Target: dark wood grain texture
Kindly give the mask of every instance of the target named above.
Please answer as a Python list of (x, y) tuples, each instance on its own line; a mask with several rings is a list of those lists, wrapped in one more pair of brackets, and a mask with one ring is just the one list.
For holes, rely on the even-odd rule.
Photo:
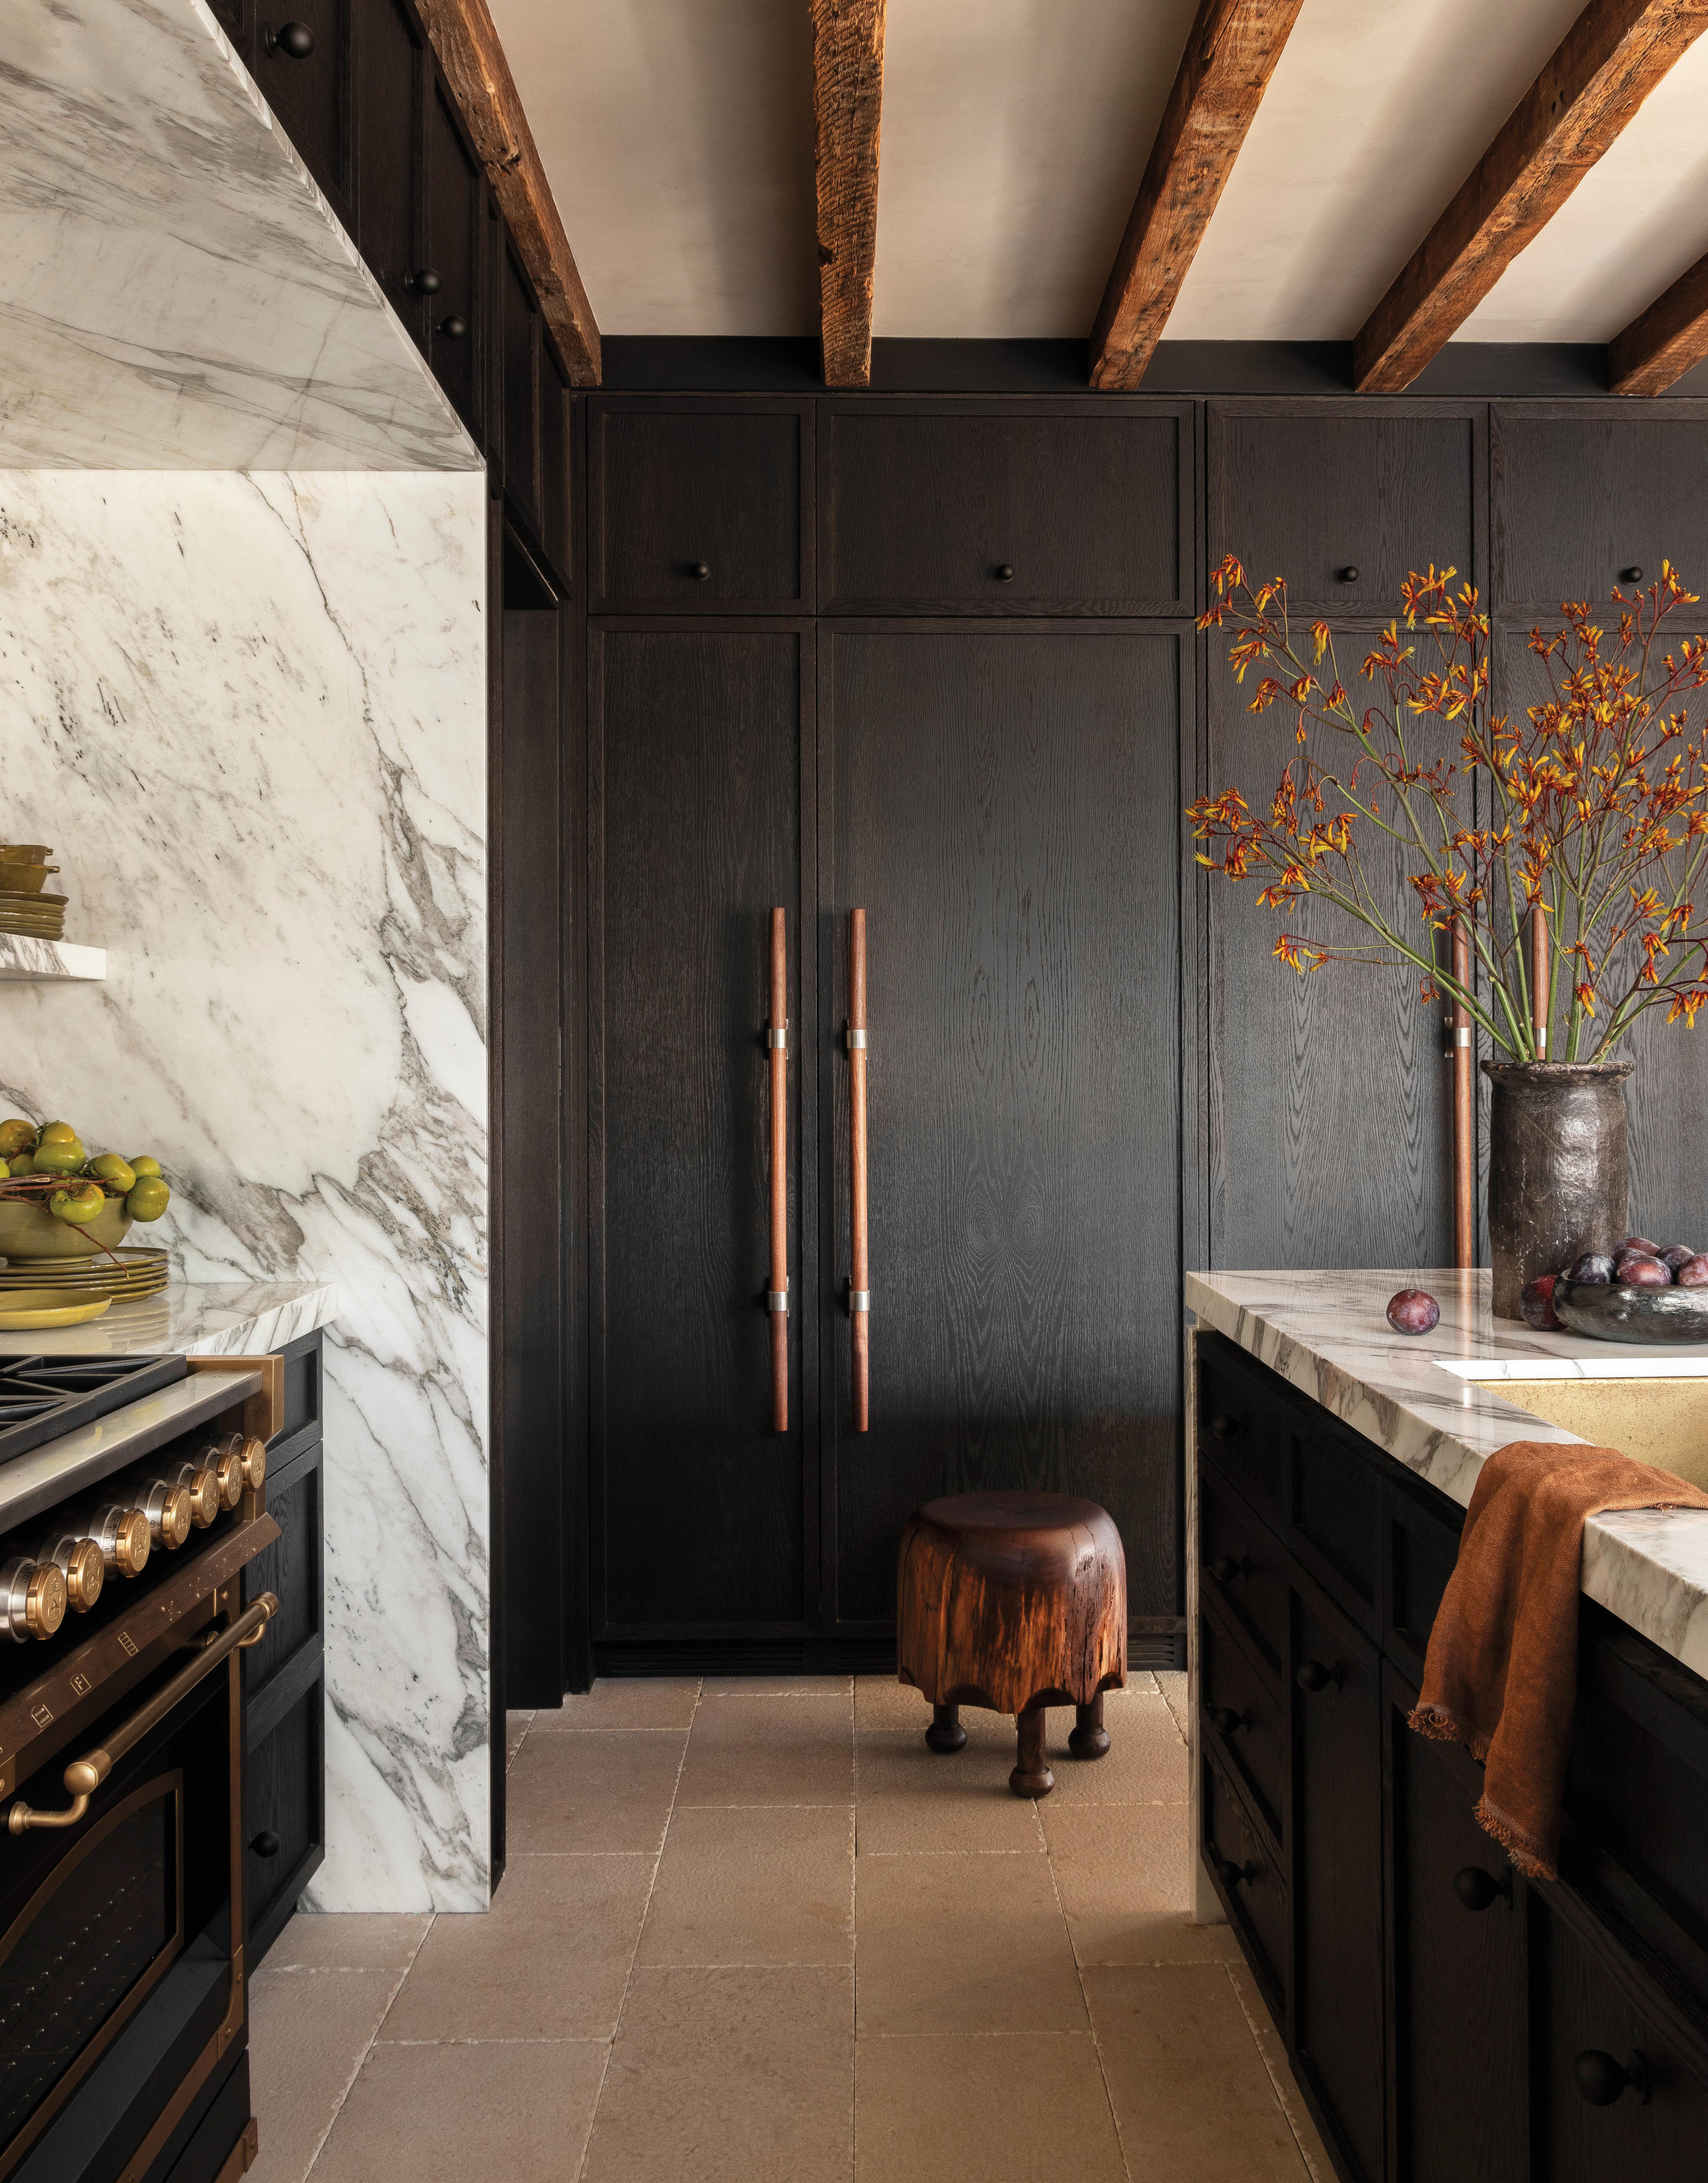
[(501, 274), (502, 363), (502, 442), (504, 483), (506, 489), (536, 530), (539, 523), (538, 412), (540, 363), (539, 314), (528, 279), (514, 251), (507, 247), (503, 252)]
[(482, 176), (478, 164), (464, 142), (459, 123), (443, 86), (435, 83), (426, 103), (424, 151), (425, 221), (424, 261), (440, 277), (440, 289), (425, 300), (428, 355), (435, 375), (477, 441), (483, 436), (484, 423), (480, 406), (480, 253), (484, 227)]
[[(353, 21), (350, 0), (292, 0), (288, 8), (260, 8), (254, 29), (252, 65), (257, 84), (297, 150), (347, 227), (353, 225), (351, 103)], [(275, 31), (286, 19), (305, 22), (313, 36), (313, 50), (306, 58), (295, 58), (279, 47), (269, 54), (263, 31), (269, 19)]]
[(1681, 274), (1657, 299), (1618, 333), (1609, 345), (1608, 371), (1611, 391), (1626, 397), (1661, 394), (1708, 356), (1708, 255), (1705, 255)]
[[(839, 937), (849, 907), (868, 908), (870, 1246), (875, 1280), (870, 1431), (846, 1438), (851, 1405), (840, 1291), (848, 1257), (846, 1192), (826, 1175), (832, 1278), (821, 1308), (837, 1362), (824, 1409), (839, 1625), (882, 1624), (892, 1614), (896, 1543), (912, 1510), (947, 1491), (1032, 1488), (1079, 1493), (1111, 1510), (1123, 1541), (1135, 1614), (1178, 1614), (1175, 1492), (1178, 1393), (1178, 735), (1188, 676), (1178, 637), (1117, 624), (1087, 636), (1015, 624), (1002, 629), (843, 626), (821, 636), (823, 925)], [(846, 1017), (846, 952), (829, 945), (828, 1024)], [(822, 1141), (846, 1144), (846, 1072), (836, 1070)]]
[(1191, 516), (1193, 472), (1190, 408), (1179, 403), (1103, 405), (1007, 403), (924, 404), (868, 401), (857, 406), (826, 403), (820, 437), (821, 611), (840, 613), (1181, 614), (1190, 610), (1196, 559)]
[(246, 1567), (243, 1583), (246, 1603), (270, 1591), (280, 1602), (264, 1644), (243, 1656), (245, 1692), (252, 1703), (304, 1645), (322, 1636), (324, 1619), (322, 1457), (319, 1444), (267, 1482), (267, 1508), (280, 1526), (280, 1535)]
[[(803, 1559), (809, 1515), (804, 1477), (814, 1392), (802, 1376), (803, 1314), (789, 1314), (790, 1376), (803, 1395), (786, 1436), (773, 1432), (767, 1314), (768, 914), (781, 902), (800, 931), (804, 644), (799, 630), (600, 628), (591, 644), (592, 903), (590, 1103), (592, 1114), (592, 1520), (596, 1635), (801, 1625), (809, 1608)], [(804, 1241), (798, 1149), (791, 1184), (790, 1251), (802, 1293), (816, 1294), (817, 1248)], [(807, 1048), (790, 1071), (790, 1139), (798, 1148), (812, 1069)], [(812, 958), (804, 944), (790, 953), (790, 1019), (807, 1018)]]
[(1361, 392), (1396, 392), (1406, 387), (1443, 347), (1634, 117), (1647, 95), (1708, 25), (1708, 9), (1677, 0), (1590, 0), (1482, 158), (1401, 270), (1355, 339), (1354, 380)]
[(408, 13), (396, 0), (355, 0), (355, 172), (359, 242), (363, 253), (390, 303), (419, 342), (423, 338), (424, 302), (408, 284), (416, 268), (424, 64), (422, 46)]
[(1134, 203), (1092, 329), (1090, 347), (1090, 383), (1101, 391), (1136, 390), (1143, 377), (1301, 6), (1303, 0), (1200, 0)]
[[(247, 1753), (244, 1806), (251, 1969), (258, 1964), (291, 1915), (302, 1892), (324, 1859), (324, 1693), (318, 1683), (292, 1706), (262, 1741)], [(269, 1837), (277, 1837), (277, 1849), (269, 1849)]]
[(811, 0), (818, 253), (821, 296), (821, 341), (825, 384), (833, 386), (865, 386), (869, 379), (877, 242), (878, 190), (886, 0)]
[(849, 913), (848, 1008), (846, 1040), (849, 1080), (849, 1153), (851, 1378), (851, 1393), (850, 1430), (857, 1434), (869, 1425), (870, 1308), (868, 1061), (868, 968), (865, 908), (855, 906)]

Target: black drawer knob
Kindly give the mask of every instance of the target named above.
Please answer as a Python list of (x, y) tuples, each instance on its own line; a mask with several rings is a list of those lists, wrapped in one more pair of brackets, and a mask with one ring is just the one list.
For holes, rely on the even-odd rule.
[(1572, 2064), (1572, 2078), (1582, 2097), (1590, 2105), (1600, 2107), (1611, 2106), (1629, 2089), (1637, 2092), (1642, 2104), (1648, 2104), (1650, 2095), (1650, 2079), (1646, 2058), (1640, 2051), (1633, 2051), (1628, 2063), (1622, 2066), (1608, 2052), (1592, 2049), (1578, 2053)]
[(1240, 1430), (1240, 1420), (1228, 1414), (1216, 1414), (1210, 1419), (1210, 1430), (1212, 1437), (1220, 1441), (1226, 1442), (1235, 1437)]
[(1309, 1694), (1317, 1694), (1332, 1686), (1338, 1690), (1344, 1685), (1344, 1669), (1338, 1662), (1331, 1667), (1316, 1659), (1308, 1658), (1300, 1661), (1295, 1671), (1295, 1682), (1300, 1688)]
[(1243, 1561), (1228, 1556), (1222, 1556), (1215, 1558), (1209, 1564), (1210, 1574), (1220, 1583), (1225, 1585), (1230, 1584), (1246, 1573), (1248, 1565)]
[(1005, 563), (996, 566), (993, 573), (996, 580), (1005, 583), (1012, 581), (1014, 578), (1015, 571), (1013, 565)]
[(1211, 1709), (1210, 1717), (1214, 1725), (1223, 1736), (1231, 1736), (1234, 1732), (1249, 1725), (1249, 1714), (1228, 1707), (1217, 1707)]
[(277, 1833), (264, 1828), (251, 1839), (250, 1847), (253, 1852), (263, 1858), (271, 1858), (277, 1854), (280, 1847), (280, 1839)]
[(440, 323), (439, 331), (446, 340), (459, 341), (466, 337), (469, 329), (468, 319), (459, 314), (451, 313)]
[(1644, 577), (1644, 569), (1638, 565), (1632, 565), (1622, 569), (1621, 573), (1621, 580), (1628, 583), (1640, 583)]
[(303, 60), (313, 55), (315, 42), (311, 28), (300, 19), (285, 22), (276, 32), (269, 25), (263, 25), (263, 31), (265, 52), (270, 57), (279, 53), (294, 60)]
[(702, 560), (688, 565), (687, 573), (696, 581), (704, 581), (709, 579), (711, 571), (709, 564)]
[(427, 267), (419, 269), (406, 279), (405, 286), (413, 292), (430, 297), (438, 294), (442, 286), (441, 277), (435, 269)]
[(1347, 564), (1336, 570), (1337, 581), (1346, 584), (1355, 584), (1360, 580), (1360, 571), (1356, 564)]
[(1229, 1859), (1217, 1857), (1214, 1860), (1214, 1870), (1223, 1886), (1230, 1891), (1253, 1876), (1250, 1868)]
[(1510, 1901), (1513, 1889), (1510, 1866), (1498, 1879), (1479, 1866), (1473, 1865), (1461, 1869), (1454, 1876), (1453, 1886), (1456, 1898), (1467, 1911), (1480, 1913), (1489, 1909), (1495, 1901), (1504, 1897)]

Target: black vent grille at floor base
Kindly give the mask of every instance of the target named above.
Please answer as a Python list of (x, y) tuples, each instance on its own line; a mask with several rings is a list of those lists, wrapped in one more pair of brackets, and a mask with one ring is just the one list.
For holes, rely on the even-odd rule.
[[(834, 1674), (894, 1675), (896, 1658), (892, 1638), (724, 1643), (685, 1641), (595, 1643), (592, 1651), (595, 1677), (607, 1679), (693, 1675), (735, 1677)], [(1128, 1639), (1129, 1670), (1177, 1669), (1185, 1668), (1185, 1633), (1133, 1633)]]

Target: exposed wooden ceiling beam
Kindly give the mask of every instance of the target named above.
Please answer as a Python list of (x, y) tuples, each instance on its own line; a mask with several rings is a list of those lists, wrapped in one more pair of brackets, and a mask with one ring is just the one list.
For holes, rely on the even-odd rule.
[(1703, 257), (1682, 275), (1653, 303), (1613, 339), (1609, 352), (1610, 384), (1614, 393), (1637, 395), (1663, 393), (1694, 365), (1708, 358), (1708, 256)]
[(825, 383), (831, 386), (859, 386), (869, 383), (877, 228), (878, 181), (886, 0), (812, 0), (818, 252), (821, 292), (821, 332)]
[(1705, 0), (1591, 0), (1489, 147), (1355, 339), (1354, 380), (1360, 391), (1395, 392), (1410, 384), (1433, 358), (1634, 117), (1645, 97), (1708, 25)]
[(1090, 341), (1090, 384), (1104, 391), (1131, 390), (1140, 384), (1302, 4), (1302, 0), (1201, 0), (1099, 310)]
[(485, 0), (417, 0), (424, 22), (489, 178), (489, 181), (570, 379), (576, 386), (598, 386), (602, 376), (601, 337), (512, 75)]

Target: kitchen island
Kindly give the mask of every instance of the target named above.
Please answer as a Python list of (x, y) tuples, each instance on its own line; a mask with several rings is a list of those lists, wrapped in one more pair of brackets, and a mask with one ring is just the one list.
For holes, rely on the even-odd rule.
[[(1481, 1773), (1467, 1755), (1407, 1729), (1430, 1629), (1481, 1464), (1507, 1441), (1606, 1439), (1699, 1475), (1708, 1453), (1708, 1349), (1634, 1350), (1491, 1319), (1487, 1273), (1359, 1271), (1188, 1275), (1187, 1588), (1191, 1644), (1195, 1886), (1201, 1918), (1229, 1917), (1342, 2175), (1366, 2183), (1447, 2183), (1453, 2178), (1699, 2177), (1708, 2135), (1708, 1511), (1637, 1512), (1593, 1519), (1586, 1530), (1578, 1718), (1557, 1883), (1526, 1884), (1472, 1819)], [(1384, 1319), (1387, 1297), (1406, 1285), (1430, 1288), (1443, 1314), (1429, 1336), (1399, 1336)]]

